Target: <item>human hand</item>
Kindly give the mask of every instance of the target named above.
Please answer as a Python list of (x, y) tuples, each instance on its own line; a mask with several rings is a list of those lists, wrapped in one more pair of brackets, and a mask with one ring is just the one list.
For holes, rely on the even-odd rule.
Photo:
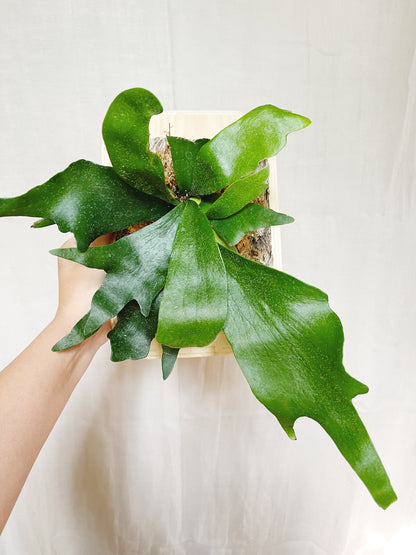
[[(78, 263), (58, 257), (58, 268), (59, 298), (57, 311), (54, 321), (66, 330), (65, 334), (69, 332), (76, 323), (89, 311), (93, 295), (101, 285), (106, 274), (103, 270), (93, 269), (84, 266)], [(89, 339), (84, 342), (89, 344), (93, 343), (97, 350), (107, 339), (107, 334), (113, 327), (111, 320), (105, 324)], [(108, 244), (113, 241), (114, 234), (111, 233), (100, 237), (91, 244), (92, 247)], [(76, 248), (76, 240), (72, 237), (65, 242), (61, 248)]]

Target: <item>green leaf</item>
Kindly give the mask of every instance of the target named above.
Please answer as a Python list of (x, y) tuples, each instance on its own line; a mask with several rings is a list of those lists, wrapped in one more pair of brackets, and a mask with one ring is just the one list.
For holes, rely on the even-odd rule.
[(82, 341), (97, 331), (101, 325), (118, 314), (123, 307), (132, 300), (136, 300), (144, 316), (148, 316), (152, 302), (158, 292), (163, 288), (166, 278), (172, 246), (176, 231), (185, 206), (181, 204), (154, 223), (111, 244), (98, 247), (91, 247), (85, 253), (81, 253), (76, 249), (55, 249), (50, 252), (60, 257), (80, 263), (88, 267), (102, 269), (107, 272), (104, 282), (93, 297), (89, 316), (82, 329), (76, 324), (77, 333), (72, 336), (72, 332), (55, 345), (54, 350), (64, 350)]
[(200, 208), (202, 212), (206, 214), (206, 213), (215, 201), (220, 197), (220, 193), (215, 193), (213, 194), (201, 197), (201, 201), (199, 205)]
[(36, 229), (50, 226), (55, 224), (56, 223), (52, 220), (45, 218), (46, 219), (41, 219), (33, 223), (31, 227)]
[(146, 318), (141, 312), (139, 306), (136, 301), (129, 302), (121, 311), (118, 316), (118, 320), (116, 326), (109, 332), (108, 336), (110, 340), (112, 352), (111, 359), (114, 363), (128, 359), (136, 360), (146, 357), (149, 353), (151, 341), (155, 336), (157, 326), (158, 316), (161, 294), (158, 294), (153, 303), (149, 314)]
[(235, 245), (243, 238), (245, 234), (258, 229), (274, 225), (282, 225), (294, 222), (293, 218), (284, 214), (275, 212), (271, 209), (258, 204), (253, 203), (248, 205), (239, 212), (225, 219), (211, 220), (211, 225), (218, 235), (229, 245)]
[(310, 119), (276, 107), (272, 105), (266, 105), (255, 108), (221, 131), (200, 149), (194, 171), (191, 193), (205, 195), (219, 190), (253, 172), (257, 167), (260, 161), (275, 155), (285, 146), (288, 134), (301, 129), (310, 124)]
[(61, 232), (71, 231), (75, 236), (79, 250), (85, 251), (90, 243), (100, 235), (119, 230), (139, 222), (156, 220), (172, 209), (170, 205), (137, 191), (122, 181), (112, 168), (95, 164), (84, 160), (79, 160), (54, 176), (44, 184), (36, 187), (21, 196), (0, 200), (0, 216), (31, 216), (44, 218), (39, 222), (34, 223), (36, 228), (55, 222)]
[(240, 366), (254, 394), (277, 418), (289, 436), (295, 438), (293, 426), (297, 418), (304, 416), (314, 419), (327, 431), (343, 455), (367, 487), (377, 503), (384, 509), (397, 499), (385, 470), (364, 426), (351, 402), (354, 396), (367, 392), (368, 388), (347, 374), (342, 364), (343, 332), (339, 318), (330, 310), (326, 294), (288, 275), (245, 259), (224, 248), (220, 248), (227, 272), (228, 296), (228, 312), (224, 330)]
[(69, 333), (62, 339), (52, 347), (52, 351), (55, 352), (65, 350), (77, 345), (92, 335), (97, 331), (98, 331), (99, 327), (91, 333), (87, 335), (84, 333), (84, 329), (85, 325), (88, 320), (90, 315), (90, 311), (82, 317), (75, 325)]
[(189, 199), (176, 233), (168, 273), (160, 307), (159, 322), (156, 338), (160, 343), (176, 348), (194, 346), (204, 346), (212, 342), (222, 328), (226, 315), (226, 278), (223, 263), (209, 222), (196, 203)]
[(157, 197), (172, 204), (178, 203), (165, 183), (163, 164), (157, 154), (149, 152), (149, 123), (152, 116), (160, 113), (164, 110), (157, 98), (147, 90), (140, 88), (133, 88), (120, 93), (111, 104), (105, 117), (102, 130), (104, 140), (112, 165), (117, 173), (132, 186), (147, 194)]
[(166, 345), (162, 345), (162, 359), (161, 357), (163, 379), (166, 380), (171, 373), (176, 362), (179, 351), (179, 349), (173, 348)]
[(225, 189), (221, 196), (216, 200), (206, 212), (208, 219), (221, 219), (226, 218), (239, 211), (247, 205), (251, 201), (256, 198), (266, 190), (268, 186), (267, 180), (269, 176), (269, 168), (268, 166), (260, 170), (241, 179), (236, 181)]
[(167, 139), (171, 149), (172, 160), (175, 174), (176, 183), (180, 191), (184, 193), (191, 188), (193, 171), (197, 155), (200, 149), (209, 139), (200, 139), (194, 142), (180, 137), (167, 136)]

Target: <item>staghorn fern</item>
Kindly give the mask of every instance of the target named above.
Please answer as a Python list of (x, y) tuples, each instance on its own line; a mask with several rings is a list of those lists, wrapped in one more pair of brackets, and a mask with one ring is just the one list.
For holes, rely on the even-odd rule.
[[(0, 200), (0, 216), (33, 216), (42, 218), (33, 227), (56, 224), (62, 232), (72, 231), (77, 241), (77, 249), (55, 249), (52, 254), (106, 271), (106, 278), (93, 298), (90, 311), (52, 349), (58, 351), (75, 346), (96, 332), (104, 322), (117, 315), (117, 324), (109, 334), (113, 361), (146, 357), (154, 336), (162, 345), (163, 378), (167, 378), (172, 370), (180, 347), (206, 346), (223, 330), (254, 395), (275, 415), (290, 438), (295, 438), (294, 423), (301, 416), (312, 418), (324, 428), (380, 506), (385, 508), (397, 499), (388, 477), (368, 434), (352, 403), (354, 396), (368, 392), (368, 388), (347, 374), (342, 364), (343, 332), (340, 320), (330, 308), (325, 293), (286, 274), (242, 257), (234, 247), (245, 233), (267, 226), (289, 223), (294, 219), (251, 202), (267, 189), (268, 166), (261, 167), (260, 162), (276, 154), (285, 146), (288, 134), (306, 127), (310, 122), (307, 118), (269, 105), (255, 108), (211, 139), (200, 139), (194, 142), (178, 137), (168, 137), (177, 186), (174, 191), (165, 184), (164, 168), (160, 158), (149, 150), (149, 120), (163, 110), (156, 97), (146, 89), (134, 88), (121, 93), (111, 104), (103, 123), (103, 136), (113, 167), (102, 166), (83, 160), (77, 161), (45, 183), (18, 197)], [(139, 222), (154, 222), (134, 233), (105, 246), (89, 248), (90, 243), (100, 235), (121, 230)]]

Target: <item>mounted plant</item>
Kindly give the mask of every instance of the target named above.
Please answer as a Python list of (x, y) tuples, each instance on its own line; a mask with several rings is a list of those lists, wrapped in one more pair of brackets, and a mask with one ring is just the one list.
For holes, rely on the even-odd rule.
[[(366, 393), (368, 388), (347, 374), (342, 364), (343, 332), (340, 320), (330, 308), (325, 293), (282, 272), (245, 258), (238, 253), (236, 246), (246, 233), (269, 226), (290, 223), (293, 219), (252, 201), (266, 191), (269, 169), (265, 160), (275, 155), (285, 146), (288, 134), (306, 127), (310, 122), (307, 118), (269, 105), (257, 107), (221, 131), (212, 139), (189, 140), (171, 136), (167, 137), (174, 170), (174, 179), (167, 180), (161, 158), (149, 149), (149, 124), (151, 116), (163, 112), (160, 103), (148, 90), (136, 88), (121, 93), (111, 104), (103, 124), (103, 137), (113, 167), (102, 166), (83, 160), (77, 161), (45, 183), (18, 197), (0, 200), (0, 216), (33, 216), (42, 218), (34, 227), (56, 224), (62, 232), (72, 231), (77, 241), (77, 249), (55, 249), (51, 254), (106, 271), (105, 281), (93, 297), (90, 311), (52, 348), (57, 352), (75, 346), (93, 334), (108, 320), (117, 316), (117, 323), (109, 334), (113, 362), (146, 357), (154, 336), (163, 345), (162, 368), (164, 379), (170, 375), (180, 348), (207, 346), (223, 330), (254, 395), (275, 415), (290, 438), (295, 439), (294, 422), (301, 416), (312, 418), (324, 428), (380, 506), (386, 509), (396, 498), (387, 475), (367, 432), (351, 401), (356, 395)], [(92, 241), (103, 234), (120, 231), (136, 223), (140, 229), (105, 246), (89, 247)]]

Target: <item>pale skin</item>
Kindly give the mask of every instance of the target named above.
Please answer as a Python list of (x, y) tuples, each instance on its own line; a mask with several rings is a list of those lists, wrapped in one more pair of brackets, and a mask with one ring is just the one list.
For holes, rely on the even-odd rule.
[[(112, 326), (110, 321), (104, 324), (98, 332), (81, 344), (63, 352), (52, 353), (51, 347), (68, 332), (77, 321), (89, 310), (92, 296), (101, 284), (105, 275), (103, 271), (86, 268), (76, 263), (58, 258), (59, 297), (58, 308), (54, 318), (50, 323), (19, 356), (0, 373), (0, 534), (4, 527), (30, 471), (43, 445), (71, 395), (75, 387), (85, 372), (98, 349), (106, 342), (108, 333)], [(111, 242), (112, 234), (98, 239), (93, 245), (97, 246)], [(70, 239), (62, 247), (76, 247), (74, 239)]]

